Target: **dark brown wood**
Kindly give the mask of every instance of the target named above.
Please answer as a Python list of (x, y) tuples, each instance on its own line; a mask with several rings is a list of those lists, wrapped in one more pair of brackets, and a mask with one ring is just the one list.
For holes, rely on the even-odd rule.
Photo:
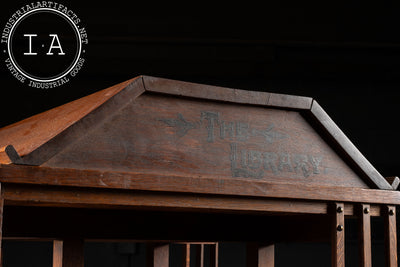
[(20, 156), (24, 156), (30, 153), (71, 126), (108, 100), (113, 96), (118, 93), (135, 80), (136, 79), (132, 79), (85, 97), (32, 117), (3, 128), (0, 131), (0, 149), (0, 162), (3, 163), (10, 163), (10, 160), (5, 153), (4, 148), (9, 145), (13, 145)]
[[(4, 142), (10, 142), (7, 144), (15, 144), (14, 152), (9, 146), (5, 152), (13, 151), (9, 158), (18, 160), (12, 163), (18, 164), (33, 165), (40, 165), (58, 153), (71, 143), (81, 138), (92, 128), (97, 126), (102, 123), (117, 111), (127, 104), (127, 99), (134, 99), (144, 91), (141, 79), (133, 79), (96, 93), (91, 95), (86, 98), (82, 98), (50, 111), (27, 119), (29, 123), (23, 123), (21, 127), (16, 123), (0, 130), (0, 137), (4, 136)], [(21, 133), (27, 133), (22, 138), (26, 143), (20, 142), (18, 139), (10, 141), (8, 128), (11, 130), (12, 137), (16, 138), (20, 138)], [(15, 153), (22, 150), (19, 154), (17, 159)], [(69, 114), (74, 114), (81, 117), (75, 117)], [(35, 127), (39, 127), (37, 131)]]
[(77, 238), (69, 237), (62, 240), (62, 246), (63, 250), (62, 255), (62, 267), (83, 267), (84, 265), (84, 240), (80, 238)]
[[(10, 238), (56, 238), (64, 241), (54, 241), (53, 267), (83, 267), (83, 238), (112, 240), (119, 239), (159, 242), (148, 246), (147, 267), (169, 267), (169, 244), (174, 241), (191, 242), (243, 241), (259, 245), (248, 247), (247, 266), (267, 267), (274, 266), (274, 245), (264, 245), (290, 241), (332, 241), (332, 267), (342, 267), (345, 263), (344, 215), (360, 216), (361, 266), (371, 266), (371, 249), (370, 216), (377, 216), (383, 210), (386, 222), (387, 266), (397, 266), (395, 205), (400, 205), (400, 192), (395, 191), (400, 181), (397, 177), (385, 180), (363, 156), (317, 103), (310, 98), (216, 87), (144, 76), (136, 78), (4, 128), (0, 130), (0, 143), (1, 221), (4, 204), (7, 213), (3, 236)], [(197, 267), (203, 267), (206, 249), (211, 245), (210, 266), (218, 267), (218, 244), (186, 244), (183, 266), (189, 267), (191, 258)], [(242, 221), (240, 232), (230, 226), (232, 221)], [(190, 246), (197, 248), (196, 258), (190, 255)], [(26, 215), (25, 220), (20, 221), (20, 214)], [(110, 232), (103, 231), (106, 224)], [(368, 207), (369, 213), (361, 212)], [(359, 209), (360, 203), (366, 203)]]
[(246, 263), (246, 267), (274, 267), (275, 265), (275, 248), (274, 244), (262, 245), (255, 243), (249, 243), (247, 244)]
[(189, 177), (167, 176), (159, 174), (155, 175), (147, 174), (113, 172), (91, 171), (68, 169), (56, 169), (45, 167), (18, 166), (0, 165), (0, 182), (9, 183), (43, 184), (88, 187), (131, 189), (156, 191), (212, 194), (278, 198), (333, 201), (340, 201), (364, 203), (379, 204), (400, 204), (399, 192), (397, 191), (350, 188), (331, 187), (306, 185), (300, 186), (294, 184), (263, 182), (254, 180), (238, 179), (199, 178)]
[(332, 267), (345, 267), (345, 228), (344, 211), (344, 207), (343, 203), (337, 203), (333, 206), (332, 213), (332, 229), (331, 227), (332, 235)]
[[(93, 130), (77, 139), (67, 137), (71, 142), (67, 149), (63, 149), (42, 165), (49, 167), (147, 173), (164, 173), (170, 175), (200, 177), (215, 177), (235, 179), (261, 180), (275, 182), (328, 186), (368, 188), (367, 184), (346, 164), (297, 111), (291, 111), (250, 106), (240, 106), (240, 113), (237, 105), (168, 97), (162, 95), (142, 94), (124, 108), (119, 109), (112, 120), (105, 121)], [(58, 142), (58, 147), (65, 147), (65, 144)]]
[(392, 186), (387, 182), (384, 178), (370, 163), (360, 152), (341, 130), (333, 121), (329, 116), (315, 100), (314, 100), (312, 105), (311, 112), (312, 115), (324, 129), (346, 154), (348, 158), (352, 160), (360, 171), (364, 173), (364, 177), (370, 180), (371, 184), (374, 184), (377, 188), (382, 189), (389, 190), (393, 190)]
[(52, 267), (63, 267), (62, 262), (63, 264), (63, 241), (59, 240), (54, 240), (53, 243), (53, 263)]
[[(352, 144), (317, 103), (310, 98), (230, 89), (150, 77), (139, 77), (87, 97), (28, 119), (0, 130), (0, 138), (4, 144), (0, 146), (0, 154), (8, 154), (16, 164), (43, 165), (51, 167), (148, 172), (168, 172), (174, 175), (193, 175), (199, 177), (211, 176), (241, 178), (262, 179), (270, 181), (285, 181), (302, 184), (307, 177), (307, 184), (326, 185), (368, 188), (363, 179), (382, 189), (390, 189), (388, 184), (383, 178)], [(314, 129), (303, 118), (299, 110), (308, 111), (323, 130), (323, 135), (330, 135), (339, 149), (347, 154), (344, 160), (340, 158)], [(362, 179), (347, 165), (348, 158), (357, 171), (361, 171)], [(10, 159), (2, 161), (0, 156), (0, 162), (10, 163)]]
[(385, 207), (385, 208), (383, 216), (384, 216), (385, 228), (385, 244), (386, 266), (388, 267), (396, 267), (398, 266), (397, 251), (397, 242), (396, 219), (396, 207), (391, 205), (389, 205)]
[(143, 76), (144, 85), (146, 89), (146, 91), (160, 93), (164, 93), (172, 95), (189, 97), (228, 102), (275, 107), (279, 107), (297, 109), (311, 109), (312, 98), (296, 96), (261, 92), (225, 88), (216, 86), (212, 86), (180, 81), (147, 76)]
[(369, 204), (363, 204), (359, 206), (359, 244), (360, 262), (360, 266), (363, 267), (371, 267), (372, 265), (371, 242), (371, 223), (370, 214), (371, 209)]
[(158, 245), (154, 246), (153, 251), (154, 258), (153, 267), (169, 267), (169, 246), (168, 244), (164, 244), (162, 245)]
[[(247, 213), (252, 212), (267, 213), (306, 214), (327, 214), (328, 203), (318, 202), (285, 200), (262, 198), (240, 198), (228, 196), (188, 194), (171, 194), (159, 192), (135, 192), (123, 190), (113, 190), (95, 189), (34, 186), (10, 185), (5, 186), (5, 197), (7, 205), (41, 206), (44, 207), (64, 207), (121, 208), (125, 207), (130, 208), (171, 209), (175, 210), (198, 211), (204, 210), (218, 212), (230, 212)], [(353, 211), (352, 206), (349, 211)]]

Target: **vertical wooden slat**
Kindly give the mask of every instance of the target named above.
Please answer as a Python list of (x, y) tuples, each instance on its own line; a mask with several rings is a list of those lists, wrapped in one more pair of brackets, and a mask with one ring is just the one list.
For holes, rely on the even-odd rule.
[(275, 253), (275, 248), (274, 244), (271, 244), (271, 245), (259, 247), (258, 252), (258, 267), (274, 267), (275, 265), (274, 257)]
[(336, 203), (333, 205), (334, 209), (332, 212), (332, 230), (331, 228), (332, 234), (332, 267), (345, 267), (345, 230), (344, 226), (345, 221), (344, 216), (344, 203)]
[(248, 243), (247, 246), (247, 260), (246, 258), (247, 267), (274, 267), (275, 265), (274, 257), (275, 255), (275, 248), (274, 244), (266, 245), (260, 245), (253, 243)]
[(170, 248), (169, 244), (162, 244), (164, 245), (159, 245), (154, 247), (153, 254), (153, 266), (156, 267), (168, 267), (169, 265), (169, 248)]
[(53, 263), (52, 267), (62, 267), (63, 257), (63, 241), (59, 240), (54, 240), (53, 243)]
[(200, 251), (199, 255), (200, 259), (200, 267), (204, 267), (205, 251), (205, 246), (204, 244), (200, 244)]
[(368, 204), (362, 204), (361, 206), (360, 204), (359, 215), (359, 243), (360, 263), (360, 267), (371, 267), (372, 265), (371, 254), (371, 230), (370, 209), (370, 205)]
[(396, 207), (394, 206), (388, 205), (384, 210), (384, 215), (383, 213), (385, 224), (385, 246), (386, 262), (386, 266), (389, 267), (397, 267), (397, 247), (396, 224)]
[(191, 248), (190, 244), (185, 244), (183, 256), (183, 266), (186, 267), (190, 267), (190, 255), (191, 257), (190, 250), (190, 246)]
[(218, 267), (218, 243), (215, 243), (210, 245), (210, 267)]
[(62, 267), (83, 267), (84, 265), (84, 240), (80, 238), (69, 238), (63, 240), (62, 249), (63, 247), (62, 256)]
[[(203, 267), (204, 265), (204, 244), (191, 244), (191, 246), (194, 250), (195, 252), (193, 256), (192, 254), (191, 261), (193, 261), (194, 262), (194, 266), (197, 267)], [(193, 257), (194, 256), (196, 257)]]

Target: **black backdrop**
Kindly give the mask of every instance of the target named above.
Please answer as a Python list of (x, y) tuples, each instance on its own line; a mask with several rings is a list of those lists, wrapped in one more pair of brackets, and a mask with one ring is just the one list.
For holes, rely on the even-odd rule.
[[(89, 42), (87, 46), (84, 67), (77, 76), (64, 86), (46, 90), (31, 88), (18, 82), (8, 71), (4, 62), (0, 62), (0, 126), (6, 125), (142, 74), (229, 87), (309, 96), (315, 98), (359, 149), (384, 176), (400, 175), (399, 157), (400, 141), (398, 136), (400, 89), (400, 6), (387, 1), (338, 1), (329, 3), (325, 1), (306, 2), (302, 1), (268, 1), (259, 6), (244, 2), (224, 5), (211, 2), (188, 2), (179, 5), (166, 1), (161, 3), (117, 0), (92, 2), (75, 0), (62, 2), (79, 15), (87, 31)], [(29, 1), (2, 1), (0, 11), (0, 23), (1, 29), (11, 14)]]

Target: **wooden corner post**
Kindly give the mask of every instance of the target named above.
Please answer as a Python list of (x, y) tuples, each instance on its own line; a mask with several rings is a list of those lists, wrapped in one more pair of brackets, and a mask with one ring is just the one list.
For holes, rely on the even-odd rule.
[(370, 209), (370, 205), (368, 204), (362, 204), (359, 208), (359, 213), (358, 211), (359, 216), (358, 221), (359, 219), (359, 243), (360, 263), (360, 267), (370, 267), (372, 266), (371, 255), (371, 230)]
[(147, 253), (146, 266), (149, 267), (169, 267), (170, 248), (170, 244), (148, 244), (146, 250), (147, 248)]
[(332, 224), (331, 228), (332, 234), (332, 267), (345, 267), (345, 232), (344, 203), (335, 203), (333, 206), (334, 208), (332, 212)]
[(84, 240), (81, 238), (67, 238), (62, 240), (53, 240), (53, 263), (52, 267), (84, 267)]
[(387, 205), (389, 206), (386, 206), (383, 213), (385, 225), (385, 246), (386, 262), (386, 266), (389, 267), (396, 267), (398, 266), (397, 261), (397, 244), (396, 221), (396, 207), (391, 205)]
[(263, 245), (252, 243), (248, 243), (247, 246), (247, 267), (274, 267), (275, 265), (275, 245), (273, 244), (269, 244)]

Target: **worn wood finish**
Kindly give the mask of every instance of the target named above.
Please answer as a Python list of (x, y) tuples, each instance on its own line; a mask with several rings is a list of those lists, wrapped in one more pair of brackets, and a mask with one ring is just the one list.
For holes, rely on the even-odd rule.
[[(255, 198), (250, 199), (227, 196), (188, 194), (174, 194), (155, 192), (143, 192), (139, 191), (135, 192), (122, 190), (113, 190), (74, 188), (47, 187), (41, 186), (38, 187), (26, 186), (7, 185), (5, 192), (6, 205), (42, 206), (43, 207), (75, 207), (98, 208), (118, 208), (167, 209), (191, 211), (203, 211), (249, 213), (267, 213), (304, 214), (326, 214), (328, 209), (328, 203), (318, 202)], [(348, 210), (348, 215), (352, 215), (353, 209), (350, 204)], [(376, 214), (380, 210), (374, 209)]]
[(391, 205), (389, 205), (385, 207), (385, 208), (383, 216), (384, 216), (385, 238), (386, 266), (389, 267), (397, 267), (398, 265), (397, 252), (397, 242), (396, 219), (396, 207)]
[[(315, 101), (310, 98), (230, 89), (150, 77), (139, 77), (90, 96), (0, 130), (0, 136), (4, 136), (3, 154), (7, 153), (15, 163), (24, 164), (93, 169), (130, 170), (171, 172), (175, 175), (181, 173), (187, 175), (187, 171), (199, 177), (210, 175), (272, 180), (289, 180), (294, 183), (301, 183), (306, 177), (308, 184), (367, 187), (346, 164), (348, 160), (368, 183), (382, 189), (390, 189), (388, 183), (358, 151)], [(331, 136), (335, 144), (346, 155), (344, 162), (321, 138), (319, 134)], [(313, 117), (322, 132), (317, 133), (302, 118), (301, 114)], [(77, 115), (69, 115), (71, 107), (76, 107)], [(52, 122), (59, 117), (63, 118), (55, 127)], [(23, 134), (20, 144), (13, 143)], [(11, 163), (5, 159), (2, 163)]]
[(359, 219), (358, 217), (359, 223), (359, 242), (360, 264), (361, 267), (372, 267), (372, 261), (371, 257), (372, 253), (371, 248), (371, 222), (370, 213), (371, 209), (369, 204), (361, 204), (358, 209)]
[[(64, 243), (54, 243), (53, 266), (74, 267), (83, 267), (83, 238), (142, 240), (164, 242), (148, 248), (147, 266), (169, 267), (169, 244), (173, 241), (240, 241), (272, 244), (281, 241), (326, 241), (330, 236), (332, 243), (332, 267), (344, 266), (344, 215), (358, 215), (360, 219), (362, 266), (371, 266), (370, 216), (377, 216), (382, 210), (386, 221), (387, 266), (397, 266), (395, 205), (400, 205), (400, 192), (395, 191), (400, 182), (397, 177), (384, 179), (348, 139), (315, 100), (310, 98), (223, 88), (143, 76), (126, 82), (4, 128), (0, 130), (0, 156), (1, 210), (4, 204), (10, 215), (4, 222), (4, 237), (60, 238)], [(274, 246), (255, 246), (248, 249), (248, 266), (267, 267), (274, 266)], [(197, 254), (197, 266), (204, 266), (204, 244), (193, 244), (200, 249)], [(211, 267), (218, 266), (218, 244), (211, 249)], [(190, 267), (190, 246), (186, 246), (184, 266)], [(232, 220), (242, 220), (240, 233), (231, 224)], [(370, 208), (370, 213), (360, 213), (359, 203), (365, 203), (362, 208)], [(104, 232), (104, 225), (110, 225), (111, 233)], [(141, 231), (147, 226), (152, 231)]]
[(345, 226), (344, 211), (344, 207), (343, 203), (337, 203), (333, 206), (332, 213), (332, 225), (331, 229), (332, 233), (332, 267), (345, 267)]
[(62, 246), (63, 250), (62, 255), (62, 267), (84, 267), (84, 240), (81, 238), (67, 237), (62, 240)]
[(248, 91), (236, 89), (232, 89), (215, 86), (204, 85), (187, 82), (173, 80), (147, 76), (143, 76), (144, 83), (146, 91), (181, 96), (227, 102), (245, 104), (297, 109), (311, 109), (312, 98), (288, 95), (252, 91)]
[(386, 204), (400, 204), (399, 192), (395, 191), (385, 191), (372, 189), (331, 187), (306, 185), (300, 186), (294, 184), (282, 183), (275, 183), (260, 181), (250, 181), (243, 179), (232, 179), (202, 178), (166, 176), (160, 174), (154, 175), (135, 173), (110, 172), (67, 169), (57, 169), (41, 167), (0, 165), (0, 182), (9, 183), (42, 184), (105, 188), (111, 188), (174, 192), (227, 195), (296, 199), (311, 200), (338, 201), (365, 203)]
[(52, 157), (42, 166), (51, 167), (146, 173), (161, 173), (169, 175), (204, 177), (219, 177), (235, 179), (260, 180), (299, 184), (369, 188), (358, 176), (325, 142), (298, 112), (241, 105), (239, 114), (237, 105), (167, 97), (160, 95), (143, 94), (101, 125)]
[[(15, 164), (36, 165), (41, 165), (55, 155), (64, 149), (65, 147), (79, 139), (94, 128), (108, 120), (110, 116), (129, 103), (128, 99), (133, 99), (139, 95), (144, 91), (142, 84), (141, 79), (135, 79), (117, 86), (118, 89), (123, 88), (123, 91), (109, 92), (107, 90), (99, 92), (106, 96), (108, 99), (104, 102), (99, 101), (92, 103), (92, 101), (88, 102), (83, 97), (82, 101), (84, 105), (91, 107), (90, 113), (80, 119), (67, 127), (63, 131), (52, 137), (28, 154), (23, 157), (21, 157), (12, 145), (6, 147), (5, 152), (8, 154)], [(46, 125), (51, 134), (53, 126), (53, 121), (58, 119), (51, 116), (44, 121), (50, 120)], [(31, 129), (25, 131), (27, 136), (31, 136), (31, 132), (35, 133), (35, 131)], [(61, 105), (60, 109), (62, 113), (66, 112)], [(59, 127), (64, 126), (64, 124), (62, 120)], [(37, 142), (31, 144), (37, 146)], [(87, 98), (91, 99), (92, 95)], [(69, 116), (62, 114), (68, 118)], [(34, 122), (34, 126), (36, 122), (35, 119)], [(47, 127), (43, 127), (39, 129), (46, 128)]]
[(317, 121), (332, 138), (332, 140), (338, 144), (340, 148), (363, 174), (364, 178), (370, 180), (371, 184), (377, 185), (377, 188), (389, 190), (393, 190), (392, 186), (386, 181), (383, 177), (360, 152), (333, 121), (329, 116), (314, 99), (311, 110), (311, 113)]
[(52, 267), (63, 267), (62, 262), (63, 264), (63, 241), (61, 240), (54, 240), (53, 243), (53, 263)]
[(122, 90), (135, 79), (132, 79), (93, 94), (84, 98), (79, 99), (43, 113), (37, 115), (3, 128), (0, 131), (0, 163), (11, 163), (5, 152), (5, 148), (9, 145), (13, 145), (20, 156), (24, 156), (30, 153), (61, 133), (92, 112), (94, 110), (103, 104), (113, 96)]

